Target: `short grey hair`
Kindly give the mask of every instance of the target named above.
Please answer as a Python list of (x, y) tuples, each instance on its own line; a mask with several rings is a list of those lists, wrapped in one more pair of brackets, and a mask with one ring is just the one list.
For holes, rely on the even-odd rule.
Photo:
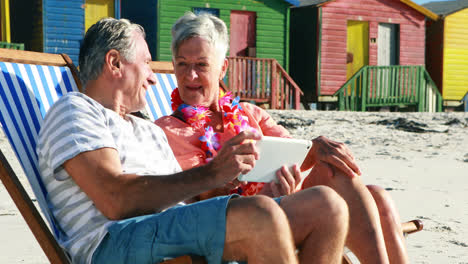
[(80, 50), (79, 58), (80, 78), (84, 88), (89, 80), (96, 80), (101, 73), (105, 62), (105, 57), (108, 52), (113, 49), (117, 50), (122, 56), (126, 60), (130, 62), (134, 62), (136, 55), (136, 42), (132, 35), (136, 32), (145, 38), (145, 31), (140, 25), (132, 23), (126, 19), (103, 18), (89, 28), (83, 40)]
[(187, 12), (175, 22), (172, 28), (172, 41), (171, 46), (173, 58), (177, 55), (179, 48), (183, 41), (193, 37), (201, 37), (210, 43), (219, 53), (220, 59), (224, 59), (228, 49), (228, 34), (226, 25), (221, 19), (208, 13), (203, 13), (196, 15), (191, 12)]

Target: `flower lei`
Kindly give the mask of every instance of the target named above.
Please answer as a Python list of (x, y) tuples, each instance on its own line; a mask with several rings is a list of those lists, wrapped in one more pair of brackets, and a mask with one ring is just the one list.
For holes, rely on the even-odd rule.
[[(185, 121), (192, 127), (200, 131), (202, 135), (199, 139), (201, 143), (201, 148), (206, 154), (206, 163), (212, 160), (217, 153), (221, 146), (219, 142), (220, 136), (218, 133), (214, 132), (213, 127), (209, 126), (211, 111), (206, 107), (199, 105), (190, 106), (184, 103), (180, 97), (178, 88), (175, 88), (171, 94), (172, 110), (175, 111), (177, 110), (181, 112)], [(234, 130), (236, 135), (243, 131), (248, 130), (255, 131), (257, 130), (249, 126), (248, 121), (248, 117), (243, 114), (243, 110), (239, 103), (239, 97), (232, 99), (232, 95), (231, 92), (224, 93), (220, 88), (219, 100), (218, 102), (224, 113), (223, 118), (224, 129), (230, 129)], [(263, 188), (264, 183), (251, 182), (241, 185), (234, 189), (229, 192), (246, 196), (254, 195)]]

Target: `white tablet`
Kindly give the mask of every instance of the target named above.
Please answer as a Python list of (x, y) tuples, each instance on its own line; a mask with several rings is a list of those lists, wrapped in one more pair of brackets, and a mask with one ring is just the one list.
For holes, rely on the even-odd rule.
[(276, 171), (284, 165), (291, 166), (295, 164), (301, 165), (312, 145), (312, 141), (308, 140), (283, 138), (275, 137), (263, 136), (261, 140), (256, 143), (260, 156), (259, 160), (257, 160), (253, 169), (248, 174), (242, 174), (237, 178), (241, 181), (260, 182), (267, 182), (276, 181)]

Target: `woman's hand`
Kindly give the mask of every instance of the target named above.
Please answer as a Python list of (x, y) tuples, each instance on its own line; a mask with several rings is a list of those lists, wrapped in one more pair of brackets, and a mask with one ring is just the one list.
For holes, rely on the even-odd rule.
[(309, 169), (313, 166), (319, 161), (325, 162), (331, 166), (336, 168), (342, 171), (350, 177), (352, 178), (357, 175), (361, 175), (361, 172), (356, 162), (354, 157), (348, 147), (343, 143), (334, 141), (322, 136), (313, 139), (313, 145), (306, 158), (301, 166), (301, 172)]
[(272, 182), (266, 184), (260, 192), (259, 194), (263, 194), (268, 196), (275, 197), (292, 194), (300, 190), (302, 179), (300, 170), (298, 165), (296, 164), (289, 168), (284, 165), (276, 172), (277, 182), (272, 181)]

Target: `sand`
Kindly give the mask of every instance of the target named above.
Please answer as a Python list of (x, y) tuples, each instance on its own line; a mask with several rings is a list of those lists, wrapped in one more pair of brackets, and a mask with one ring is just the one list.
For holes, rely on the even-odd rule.
[[(407, 237), (407, 247), (412, 263), (468, 263), (468, 113), (406, 113), (372, 112), (367, 113), (323, 111), (269, 111), (275, 119), (287, 127), (295, 137), (309, 139), (322, 135), (347, 144), (354, 154), (363, 172), (363, 179), (366, 183), (379, 185), (387, 189), (393, 197), (401, 215), (402, 221), (421, 219), (424, 224), (424, 230)], [(0, 263), (48, 263), (47, 259), (16, 208), (4, 187), (0, 184)], [(0, 147), (10, 157), (14, 157), (4, 137), (0, 133)], [(26, 182), (18, 166), (14, 163), (14, 168), (19, 172), (21, 181)]]

